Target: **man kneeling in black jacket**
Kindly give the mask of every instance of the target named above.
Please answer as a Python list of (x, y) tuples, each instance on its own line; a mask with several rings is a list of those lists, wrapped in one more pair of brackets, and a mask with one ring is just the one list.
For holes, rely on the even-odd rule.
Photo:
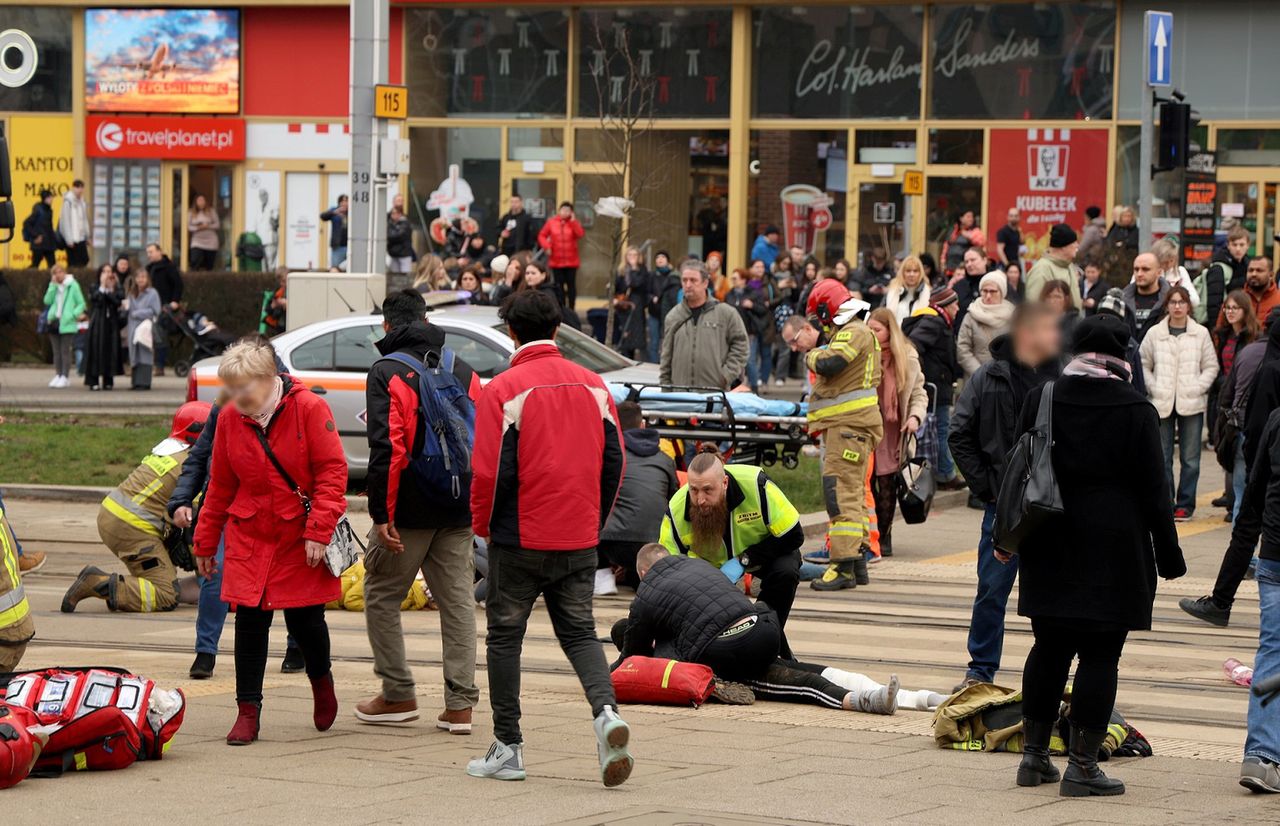
[(896, 712), (899, 689), (896, 674), (885, 687), (862, 676), (779, 658), (782, 631), (775, 612), (764, 602), (753, 603), (712, 565), (698, 558), (670, 554), (664, 546), (651, 542), (638, 551), (637, 568), (641, 581), (627, 619), (615, 624), (612, 637), (623, 653), (619, 661), (633, 655), (663, 657), (709, 665), (719, 678), (746, 684), (759, 699), (818, 704), (832, 708), (888, 715)]

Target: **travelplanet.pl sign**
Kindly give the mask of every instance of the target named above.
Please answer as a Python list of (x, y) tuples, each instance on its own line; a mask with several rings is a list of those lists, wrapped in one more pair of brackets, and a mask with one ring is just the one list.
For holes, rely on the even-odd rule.
[(182, 117), (125, 117), (109, 116), (89, 116), (86, 120), (86, 154), (91, 157), (187, 160), (242, 160), (245, 156), (245, 122), (238, 118)]

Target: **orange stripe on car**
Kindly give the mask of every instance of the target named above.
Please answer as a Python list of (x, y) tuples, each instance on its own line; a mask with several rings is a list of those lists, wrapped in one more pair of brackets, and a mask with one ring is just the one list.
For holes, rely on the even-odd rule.
[[(346, 379), (338, 378), (309, 379), (295, 376), (300, 381), (309, 388), (322, 387), (329, 390), (345, 390), (365, 392), (366, 387), (366, 377)], [(215, 373), (209, 376), (197, 376), (196, 384), (201, 387), (214, 387), (222, 385)]]

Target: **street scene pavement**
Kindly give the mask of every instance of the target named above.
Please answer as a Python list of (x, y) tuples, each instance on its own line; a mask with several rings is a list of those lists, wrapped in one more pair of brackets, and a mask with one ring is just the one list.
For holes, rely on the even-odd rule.
[[(143, 823), (180, 816), (194, 822), (277, 823), (340, 819), (344, 823), (690, 824), (1033, 822), (1038, 823), (1276, 823), (1275, 801), (1251, 796), (1236, 784), (1243, 739), (1247, 692), (1224, 679), (1221, 664), (1228, 655), (1250, 661), (1257, 637), (1257, 588), (1244, 582), (1229, 629), (1209, 628), (1180, 612), (1176, 599), (1208, 592), (1230, 530), (1204, 501), (1195, 520), (1178, 526), (1190, 571), (1184, 579), (1160, 585), (1153, 630), (1133, 634), (1121, 666), (1117, 709), (1152, 742), (1155, 757), (1112, 760), (1105, 768), (1129, 787), (1123, 798), (1060, 799), (1056, 784), (1021, 790), (1013, 784), (1017, 755), (940, 750), (931, 739), (931, 714), (904, 710), (892, 718), (762, 701), (752, 706), (623, 707), (638, 765), (629, 783), (613, 791), (600, 788), (589, 710), (540, 604), (531, 621), (523, 659), (523, 704), (528, 780), (506, 784), (466, 777), (464, 765), (490, 742), (482, 610), (478, 610), (481, 700), (472, 737), (436, 732), (432, 719), (443, 703), (438, 614), (428, 611), (403, 615), (409, 659), (417, 677), (421, 721), (402, 727), (361, 726), (350, 714), (355, 703), (378, 690), (361, 613), (328, 611), (341, 715), (331, 731), (318, 734), (311, 725), (310, 691), (304, 675), (279, 674), (285, 631), (277, 617), (268, 669), (261, 741), (243, 749), (223, 742), (235, 712), (231, 651), (235, 631), (228, 622), (214, 679), (189, 681), (195, 610), (189, 605), (161, 614), (111, 614), (96, 600), (69, 616), (58, 612), (61, 596), (82, 565), (121, 566), (97, 540), (94, 504), (12, 499), (6, 504), (24, 546), (49, 553), (45, 568), (25, 578), (38, 630), (22, 666), (115, 665), (150, 676), (162, 687), (180, 686), (189, 700), (186, 720), (164, 761), (139, 763), (125, 771), (28, 781), (5, 793), (6, 822), (27, 823), (51, 811), (90, 813), (105, 800), (168, 800), (167, 810), (134, 811)], [(924, 524), (895, 529), (895, 556), (871, 568), (872, 585), (829, 596), (801, 588), (787, 631), (798, 658), (860, 672), (882, 681), (897, 672), (905, 687), (948, 691), (964, 675), (966, 633), (974, 586), (978, 514), (953, 497)], [(1031, 639), (1029, 623), (1011, 614), (998, 684), (1017, 687)], [(595, 600), (596, 626), (601, 635), (627, 611), (629, 591)], [(368, 529), (368, 516), (356, 513), (356, 530)]]

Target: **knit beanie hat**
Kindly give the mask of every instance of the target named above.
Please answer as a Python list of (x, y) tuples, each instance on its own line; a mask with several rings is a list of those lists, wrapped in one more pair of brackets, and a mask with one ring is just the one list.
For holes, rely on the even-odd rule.
[(1050, 231), (1049, 247), (1053, 248), (1063, 248), (1078, 240), (1077, 234), (1069, 225), (1059, 223), (1053, 226)]
[(1002, 298), (1007, 297), (1008, 289), (1008, 280), (1006, 275), (1002, 272), (997, 270), (988, 273), (981, 278), (979, 284), (979, 290), (985, 287), (989, 284), (993, 284), (999, 289)]
[(1099, 353), (1122, 359), (1126, 357), (1130, 335), (1128, 325), (1119, 318), (1109, 313), (1100, 313), (1082, 320), (1075, 328), (1072, 334), (1072, 350), (1077, 353)]
[(940, 308), (954, 304), (958, 302), (958, 296), (952, 288), (946, 285), (942, 285), (933, 289), (930, 295), (930, 304), (935, 307)]
[(1126, 321), (1128, 316), (1127, 307), (1125, 303), (1122, 290), (1113, 287), (1109, 289), (1104, 297), (1098, 304), (1098, 313), (1108, 313)]

